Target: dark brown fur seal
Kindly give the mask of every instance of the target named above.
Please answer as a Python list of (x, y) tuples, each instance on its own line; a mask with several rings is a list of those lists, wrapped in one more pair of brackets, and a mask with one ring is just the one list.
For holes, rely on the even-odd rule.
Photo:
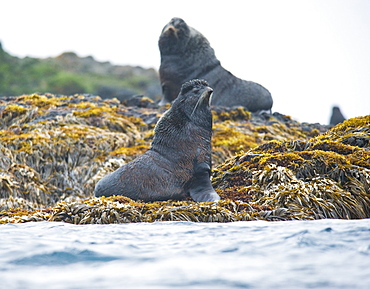
[(211, 201), (218, 201), (220, 198), (213, 188), (210, 181), (211, 157), (212, 116), (209, 104), (212, 91), (207, 82), (202, 80), (192, 80), (183, 85), (179, 95), (170, 108), (161, 118), (155, 127), (153, 140), (150, 149), (141, 156), (104, 177), (97, 183), (94, 193), (97, 197), (102, 196), (123, 195), (135, 200), (150, 201), (157, 201), (173, 199), (182, 199), (190, 195), (196, 202)]
[(238, 106), (243, 106), (251, 112), (267, 110), (271, 110), (273, 102), (270, 92), (259, 84), (250, 81), (246, 81), (238, 78), (222, 67), (207, 39), (199, 32), (185, 23), (185, 21), (179, 18), (173, 18), (163, 29), (159, 39), (159, 46), (161, 57), (161, 62), (159, 71), (162, 88), (163, 98), (160, 104), (162, 105), (168, 102), (172, 102), (177, 96), (181, 88), (181, 84), (188, 80), (198, 78), (205, 79), (215, 91), (212, 97), (212, 105), (225, 106), (229, 107)]

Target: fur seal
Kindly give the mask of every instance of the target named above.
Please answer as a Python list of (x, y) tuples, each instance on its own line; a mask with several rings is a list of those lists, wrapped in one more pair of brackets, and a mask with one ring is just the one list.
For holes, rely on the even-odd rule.
[(273, 102), (270, 92), (262, 86), (253, 82), (240, 79), (236, 77), (222, 67), (207, 39), (199, 32), (186, 24), (184, 20), (180, 18), (174, 18), (163, 28), (158, 42), (161, 58), (161, 62), (159, 72), (163, 96), (160, 105), (173, 101), (177, 96), (181, 88), (181, 84), (188, 80), (198, 78), (205, 79), (215, 91), (212, 97), (212, 105), (231, 107), (236, 106), (242, 106), (252, 112), (268, 110), (270, 112)]
[(192, 80), (183, 84), (180, 93), (168, 111), (160, 118), (155, 127), (153, 140), (150, 149), (139, 157), (102, 178), (96, 185), (94, 193), (97, 197), (103, 196), (122, 195), (135, 200), (150, 201), (157, 201), (173, 199), (182, 199), (190, 195), (196, 202), (211, 201), (218, 201), (220, 198), (213, 188), (210, 181), (211, 161), (212, 116), (209, 103), (213, 91), (205, 80)]

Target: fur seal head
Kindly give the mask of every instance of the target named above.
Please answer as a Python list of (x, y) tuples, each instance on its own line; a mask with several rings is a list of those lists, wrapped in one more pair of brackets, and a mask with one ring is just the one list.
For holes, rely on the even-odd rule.
[(182, 199), (190, 195), (196, 202), (211, 201), (218, 201), (220, 198), (213, 188), (210, 181), (211, 161), (212, 116), (209, 104), (213, 91), (205, 80), (192, 80), (183, 84), (180, 93), (169, 110), (159, 120), (154, 130), (154, 137), (150, 149), (141, 156), (121, 167), (112, 173), (102, 178), (97, 184), (94, 192), (95, 196), (102, 196), (123, 195), (136, 200), (153, 201), (176, 199)]
[(179, 18), (172, 18), (170, 22), (163, 28), (158, 42), (161, 58), (161, 62), (159, 72), (163, 96), (160, 105), (173, 101), (177, 96), (183, 83), (192, 79), (205, 79), (215, 91), (213, 96), (212, 105), (227, 106), (227, 107), (238, 106), (243, 106), (252, 112), (266, 110), (270, 110), (272, 106), (272, 97), (268, 90), (256, 83), (240, 79), (236, 77), (222, 67), (207, 39), (199, 32), (195, 29), (187, 25), (183, 19)]
[(179, 18), (172, 18), (170, 22), (163, 28), (159, 42), (160, 52), (169, 54), (173, 53), (175, 54), (181, 52), (182, 48), (185, 49), (190, 35), (190, 28), (185, 22), (185, 21)]

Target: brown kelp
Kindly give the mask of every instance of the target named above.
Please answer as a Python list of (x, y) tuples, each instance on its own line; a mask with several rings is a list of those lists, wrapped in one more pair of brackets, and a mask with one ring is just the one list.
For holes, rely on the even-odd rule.
[(134, 201), (124, 197), (96, 198), (92, 196), (94, 186), (101, 177), (141, 154), (150, 146), (154, 125), (164, 111), (153, 104), (133, 107), (123, 105), (115, 99), (103, 100), (99, 96), (85, 95), (68, 96), (48, 94), (34, 94), (0, 99), (0, 223), (36, 221), (62, 221), (77, 224), (170, 221), (223, 222), (246, 220), (302, 220), (324, 218), (370, 218), (370, 129), (370, 116), (360, 117), (348, 120), (332, 128), (316, 124), (299, 123), (282, 114), (252, 114), (242, 108), (214, 108), (213, 160), (214, 164), (212, 184), (223, 200), (217, 203), (196, 203), (190, 200), (146, 203)]
[[(219, 189), (220, 197), (234, 200), (247, 197), (250, 202), (261, 205), (267, 205), (273, 209), (285, 208), (292, 212), (299, 212), (306, 217), (321, 218), (370, 218), (370, 155), (368, 138), (369, 134), (370, 116), (349, 119), (323, 134), (309, 140), (281, 141), (274, 140), (261, 145), (245, 153), (237, 155), (219, 166), (214, 171), (213, 185)], [(350, 138), (351, 144), (347, 143)]]

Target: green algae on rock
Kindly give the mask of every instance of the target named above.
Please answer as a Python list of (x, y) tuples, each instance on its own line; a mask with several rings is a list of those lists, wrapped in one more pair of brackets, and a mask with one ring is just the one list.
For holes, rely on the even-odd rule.
[(286, 116), (277, 113), (264, 115), (252, 114), (240, 108), (214, 108), (213, 113), (214, 117), (213, 158), (214, 166), (212, 182), (215, 189), (222, 199), (217, 203), (196, 203), (190, 200), (146, 203), (134, 201), (121, 196), (106, 198), (93, 198), (93, 188), (100, 178), (141, 154), (150, 147), (154, 125), (165, 110), (154, 106), (142, 107), (125, 106), (115, 99), (102, 100), (99, 96), (84, 95), (64, 96), (34, 94), (7, 98), (0, 101), (0, 223), (38, 221), (62, 221), (76, 224), (169, 221), (220, 222), (254, 220), (306, 220), (324, 218), (370, 218), (370, 116), (352, 118), (332, 128), (315, 124), (299, 123)]

